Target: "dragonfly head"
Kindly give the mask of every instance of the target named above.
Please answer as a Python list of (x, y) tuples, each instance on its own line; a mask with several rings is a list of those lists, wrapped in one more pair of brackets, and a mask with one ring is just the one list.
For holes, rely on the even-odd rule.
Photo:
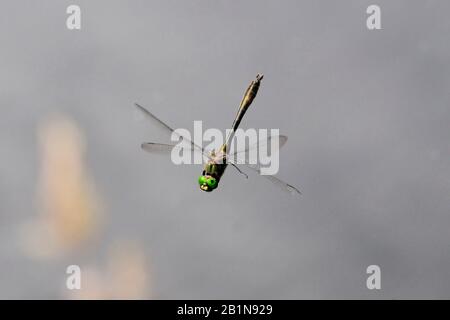
[(210, 175), (204, 174), (200, 176), (198, 180), (200, 188), (203, 191), (210, 192), (216, 188), (217, 188), (218, 184), (217, 180), (212, 176)]

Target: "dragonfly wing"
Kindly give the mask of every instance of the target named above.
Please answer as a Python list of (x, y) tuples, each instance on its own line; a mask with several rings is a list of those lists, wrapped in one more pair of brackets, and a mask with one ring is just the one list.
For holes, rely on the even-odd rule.
[(174, 132), (174, 129), (173, 129), (161, 120), (154, 115), (149, 111), (148, 110), (137, 103), (135, 103), (135, 105), (143, 114), (147, 116), (147, 118), (153, 122), (155, 122), (162, 127), (167, 131), (171, 133)]
[(157, 124), (168, 132), (172, 134), (173, 133), (180, 138), (192, 145), (192, 147), (204, 152), (204, 149), (200, 146), (196, 144), (189, 139), (179, 134), (172, 128), (164, 122), (158, 118), (145, 108), (137, 103), (135, 103), (135, 105), (139, 110), (143, 112), (144, 115), (151, 121)]
[(191, 152), (191, 151), (202, 154), (205, 161), (209, 160), (205, 153), (202, 152), (196, 148), (191, 148), (193, 147), (189, 146), (184, 147), (179, 145), (169, 144), (150, 142), (146, 142), (148, 143), (143, 143), (141, 144), (141, 148), (147, 152), (155, 154), (170, 154), (174, 149), (179, 152), (182, 151), (187, 152)]
[(171, 153), (174, 148), (182, 150), (180, 149), (193, 150), (188, 148), (183, 148), (177, 145), (149, 142), (147, 143), (142, 143), (141, 146), (142, 149), (150, 153), (157, 153), (166, 154)]
[(261, 175), (261, 171), (259, 166), (250, 164), (245, 164), (245, 166), (251, 169), (260, 175), (271, 181), (274, 184), (281, 188), (282, 190), (287, 191), (291, 193), (296, 193), (301, 194), (301, 193), (297, 188), (292, 185), (285, 182), (273, 175)]
[[(260, 167), (257, 165), (249, 164), (245, 164), (245, 163), (241, 165), (243, 165), (255, 172), (259, 175), (264, 177), (280, 188), (284, 191), (289, 193), (294, 194), (296, 193), (301, 195), (302, 194), (297, 188), (292, 185), (285, 182), (273, 175), (263, 175), (262, 176)], [(234, 163), (230, 160), (228, 158), (228, 162), (236, 167), (236, 163)]]
[(288, 139), (288, 137), (284, 135), (273, 135), (262, 141), (258, 141), (258, 142), (252, 145), (248, 146), (229, 155), (229, 157), (230, 157), (236, 161), (239, 159), (245, 160), (250, 151), (256, 150), (259, 148), (265, 147), (271, 144), (272, 140), (278, 139), (278, 148), (281, 149), (286, 143)]

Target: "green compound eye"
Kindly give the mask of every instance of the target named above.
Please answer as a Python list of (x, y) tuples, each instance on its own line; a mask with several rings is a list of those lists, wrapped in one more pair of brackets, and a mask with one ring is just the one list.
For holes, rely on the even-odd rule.
[(206, 182), (209, 187), (213, 189), (217, 187), (217, 180), (215, 178), (211, 177), (207, 179)]
[(203, 184), (207, 183), (207, 181), (206, 177), (202, 175), (202, 176), (199, 177), (198, 181), (199, 185), (203, 185)]

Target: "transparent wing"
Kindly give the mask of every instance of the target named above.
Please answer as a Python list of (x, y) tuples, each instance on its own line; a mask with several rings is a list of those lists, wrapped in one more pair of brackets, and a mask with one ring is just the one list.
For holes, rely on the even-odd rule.
[(141, 148), (147, 152), (154, 154), (170, 154), (174, 149), (179, 151), (183, 150), (184, 151), (192, 152), (192, 151), (197, 153), (202, 154), (204, 161), (206, 161), (209, 159), (207, 155), (203, 152), (202, 152), (197, 148), (192, 148), (192, 146), (191, 145), (183, 146), (171, 144), (156, 143), (152, 142), (146, 142), (148, 143), (143, 143), (141, 144)]
[(204, 151), (202, 147), (196, 144), (189, 139), (179, 134), (172, 128), (154, 115), (149, 111), (148, 110), (137, 103), (135, 103), (135, 105), (138, 109), (142, 111), (143, 113), (151, 122), (155, 123), (165, 130), (169, 133), (171, 134), (173, 133), (183, 140), (191, 145), (193, 149), (197, 149), (203, 153)]
[(198, 150), (196, 149), (191, 148), (187, 147), (185, 148), (178, 145), (168, 144), (149, 142), (145, 143), (141, 144), (142, 149), (150, 153), (168, 154), (171, 153), (173, 149), (182, 150), (193, 151), (198, 152)]
[[(248, 168), (255, 172), (260, 176), (264, 177), (269, 180), (275, 185), (282, 189), (283, 191), (288, 192), (292, 194), (296, 193), (301, 195), (302, 194), (297, 188), (292, 185), (285, 182), (273, 175), (261, 175), (261, 170), (260, 166), (251, 164), (245, 164), (240, 164), (238, 165), (243, 165)], [(237, 165), (231, 161), (233, 160), (228, 159), (228, 163), (233, 164), (235, 166)]]
[(280, 150), (286, 143), (288, 139), (288, 137), (284, 135), (274, 135), (272, 136), (268, 136), (267, 139), (258, 142), (235, 152), (230, 154), (231, 157), (235, 158), (236, 157), (240, 157), (238, 158), (245, 156), (250, 151), (254, 150), (258, 148), (265, 147), (271, 144), (273, 140), (277, 139), (278, 141), (278, 146)]

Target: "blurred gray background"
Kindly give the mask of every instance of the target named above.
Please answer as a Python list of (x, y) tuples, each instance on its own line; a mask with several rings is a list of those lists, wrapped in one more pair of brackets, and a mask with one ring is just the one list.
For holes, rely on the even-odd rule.
[[(68, 298), (64, 291), (66, 265), (105, 266), (109, 247), (121, 239), (137, 243), (146, 262), (149, 289), (141, 298), (178, 299), (253, 298), (257, 299), (348, 298), (450, 298), (450, 182), (449, 143), (450, 26), (448, 1), (174, 1), (3, 1), (0, 13), (0, 97), (2, 112), (0, 119), (0, 271), (0, 298)], [(36, 259), (24, 252), (20, 238), (22, 224), (40, 215), (36, 201), (42, 160), (37, 133), (40, 125), (56, 112), (71, 118), (85, 138), (85, 168), (102, 202), (102, 217), (95, 240), (57, 259)], [(193, 120), (203, 120), (206, 127), (229, 128), (246, 86), (259, 71), (266, 74), (258, 96), (242, 123), (243, 128), (277, 128), (290, 139), (281, 152), (279, 177), (301, 188), (303, 197), (288, 196), (262, 178), (251, 174), (248, 181), (229, 168), (218, 190), (208, 195), (200, 191), (197, 184), (200, 166), (174, 166), (168, 157), (145, 154), (140, 148), (141, 141), (170, 141), (158, 129), (137, 116), (132, 104), (138, 101), (173, 126), (192, 129)], [(382, 30), (370, 31), (366, 28), (366, 7), (376, 2), (382, 9)], [(66, 29), (66, 7), (72, 3), (82, 7), (82, 27), (79, 32)], [(381, 266), (381, 290), (366, 289), (366, 267), (372, 264)]]

